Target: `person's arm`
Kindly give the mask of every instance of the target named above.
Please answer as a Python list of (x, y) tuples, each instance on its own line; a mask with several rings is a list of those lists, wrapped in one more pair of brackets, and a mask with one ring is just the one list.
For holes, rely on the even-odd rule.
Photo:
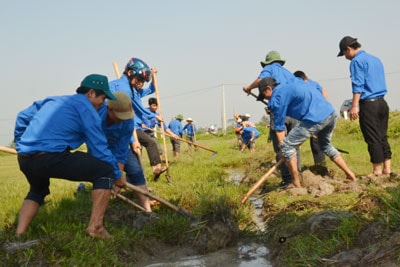
[(243, 87), (243, 90), (249, 93), (251, 92), (251, 90), (257, 87), (258, 87), (258, 83), (259, 83), (261, 79), (259, 78), (257, 78), (257, 79), (253, 81), (250, 85), (246, 86)]
[(349, 113), (350, 119), (353, 120), (358, 119), (359, 115), (359, 103), (361, 94), (359, 93), (355, 93), (354, 95), (353, 93), (352, 106)]

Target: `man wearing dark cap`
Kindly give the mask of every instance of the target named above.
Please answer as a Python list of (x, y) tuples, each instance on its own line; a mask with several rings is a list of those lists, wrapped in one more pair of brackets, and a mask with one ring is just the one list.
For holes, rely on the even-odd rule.
[[(344, 171), (348, 179), (356, 181), (355, 175), (348, 167), (338, 151), (331, 143), (331, 138), (336, 122), (337, 118), (333, 107), (316, 88), (315, 83), (308, 83), (300, 79), (294, 79), (285, 84), (279, 86), (276, 80), (272, 78), (264, 78), (258, 83), (259, 93), (258, 99), (262, 100), (265, 98), (269, 100), (269, 108), (273, 115), (278, 143), (281, 148), (281, 155), (285, 160), (293, 179), (293, 186), (297, 187), (301, 187), (301, 183), (297, 167), (296, 147), (299, 146), (313, 135), (317, 136), (321, 148), (328, 157), (339, 167)], [(287, 116), (299, 120), (299, 124), (294, 127), (285, 138), (285, 117)]]
[(352, 104), (349, 114), (351, 120), (359, 119), (360, 126), (364, 139), (368, 146), (368, 151), (370, 155), (370, 161), (373, 166), (373, 172), (367, 176), (373, 177), (379, 175), (391, 175), (391, 149), (387, 137), (389, 110), (388, 105), (384, 98), (387, 91), (383, 64), (378, 58), (365, 52), (356, 38), (349, 36), (345, 36), (339, 43), (340, 50), (337, 56), (342, 56), (351, 61), (350, 66), (350, 70), (352, 85), (352, 91), (353, 95)]

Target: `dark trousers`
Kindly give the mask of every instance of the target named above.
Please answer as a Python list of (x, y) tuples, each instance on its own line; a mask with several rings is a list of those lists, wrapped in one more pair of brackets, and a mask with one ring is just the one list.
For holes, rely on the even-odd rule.
[(26, 177), (30, 185), (30, 189), (26, 198), (35, 201), (41, 205), (44, 201), (44, 199), (50, 192), (49, 188), (50, 182), (50, 178), (58, 178), (73, 181), (85, 181), (93, 183), (93, 189), (112, 189), (115, 174), (112, 166), (105, 162), (98, 159), (87, 153), (81, 152), (74, 152), (64, 151), (66, 152), (54, 153), (47, 153), (29, 158), (20, 155), (18, 158), (20, 169)]
[(360, 101), (359, 106), (359, 121), (361, 130), (363, 134), (364, 139), (368, 146), (368, 150), (370, 157), (370, 163), (383, 163), (385, 159), (391, 159), (391, 150), (390, 146), (388, 142), (387, 134), (389, 113), (389, 108), (386, 101), (382, 98), (375, 101)]
[(325, 155), (323, 151), (321, 149), (318, 140), (318, 138), (312, 137), (310, 139), (310, 145), (313, 156), (315, 166), (316, 165), (320, 165), (325, 163)]
[(161, 160), (160, 155), (157, 144), (157, 139), (153, 138), (141, 130), (137, 130), (136, 133), (137, 133), (138, 141), (139, 141), (141, 145), (145, 147), (149, 158), (150, 164), (152, 166), (156, 166), (156, 165), (161, 163)]

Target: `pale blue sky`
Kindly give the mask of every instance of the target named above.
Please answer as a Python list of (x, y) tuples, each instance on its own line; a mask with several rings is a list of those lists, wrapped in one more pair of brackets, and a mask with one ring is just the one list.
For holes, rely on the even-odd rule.
[(81, 81), (87, 74), (98, 73), (107, 75), (111, 81), (115, 76), (111, 62), (117, 61), (122, 69), (130, 57), (138, 57), (159, 70), (158, 79), (161, 109), (166, 121), (180, 113), (186, 118), (191, 116), (200, 128), (212, 124), (221, 125), (221, 84), (225, 84), (226, 115), (229, 120), (236, 113), (250, 113), (254, 121), (259, 121), (264, 114), (263, 105), (242, 93), (242, 87), (253, 81), (261, 71), (260, 62), (269, 50), (277, 50), (286, 61), (285, 67), (292, 71), (300, 69), (327, 88), (332, 103), (338, 112), (343, 99), (351, 98), (351, 87), (347, 60), (337, 57), (339, 40), (346, 35), (357, 37), (365, 50), (379, 57), (384, 63), (389, 93), (387, 97), (391, 109), (400, 109), (400, 56), (399, 19), (400, 1), (392, 0), (334, 1), (322, 0), (288, 1), (247, 0), (195, 1), (183, 0), (125, 1), (83, 0), (61, 1), (40, 0), (36, 1), (3, 1), (0, 16), (1, 33), (0, 52), (1, 57), (0, 70), (4, 98), (0, 110), (0, 145), (7, 145), (12, 139), (15, 118), (18, 112), (36, 100), (51, 95), (73, 94)]

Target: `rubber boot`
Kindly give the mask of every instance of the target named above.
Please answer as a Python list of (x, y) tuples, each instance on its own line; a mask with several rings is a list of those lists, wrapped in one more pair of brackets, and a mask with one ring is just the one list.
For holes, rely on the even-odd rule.
[(93, 202), (91, 215), (88, 228), (86, 230), (86, 235), (97, 238), (105, 238), (107, 239), (112, 237), (107, 231), (104, 227), (103, 222), (104, 217), (108, 206), (109, 200), (111, 194), (111, 190), (107, 189), (96, 189), (92, 191), (92, 202)]
[(16, 232), (16, 236), (19, 236), (26, 233), (28, 227), (38, 211), (40, 206), (37, 202), (33, 201), (34, 200), (25, 199), (23, 202), (19, 215), (18, 224)]

